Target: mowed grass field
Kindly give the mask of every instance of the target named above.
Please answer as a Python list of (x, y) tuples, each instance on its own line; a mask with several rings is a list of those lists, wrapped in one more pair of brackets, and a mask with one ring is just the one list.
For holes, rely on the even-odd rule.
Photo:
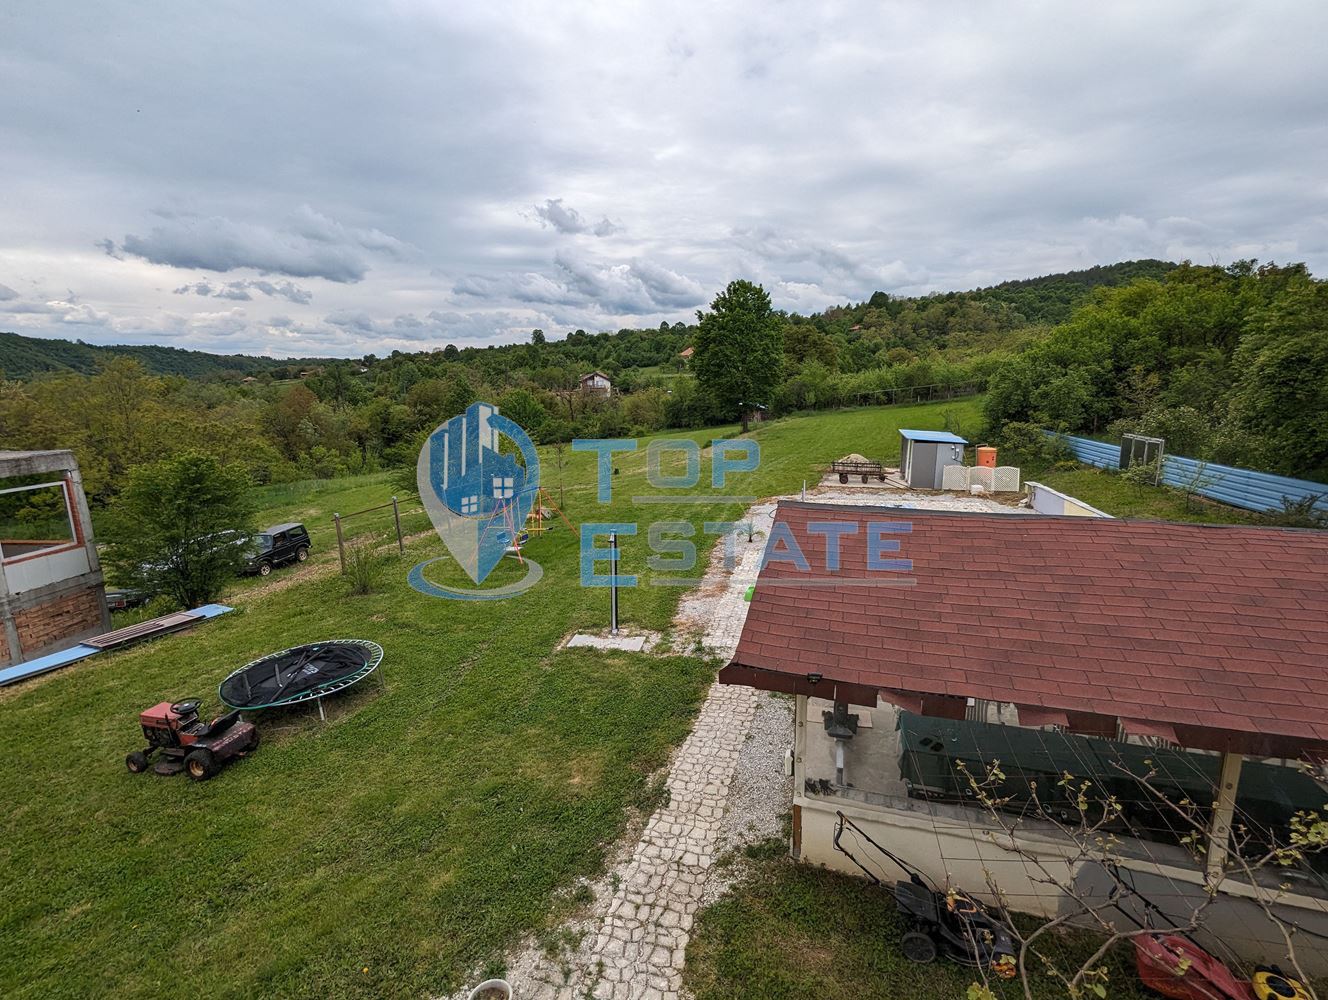
[[(595, 873), (633, 810), (653, 807), (650, 778), (685, 735), (717, 665), (691, 657), (557, 651), (566, 634), (606, 625), (608, 592), (579, 586), (579, 542), (561, 525), (529, 546), (546, 575), (536, 588), (510, 601), (460, 602), (421, 596), (405, 583), (410, 565), (445, 553), (436, 535), (417, 536), (402, 561), (390, 556), (380, 592), (352, 598), (334, 566), (329, 515), (386, 501), (392, 492), (387, 476), (267, 489), (262, 521), (305, 520), (320, 552), (284, 587), (280, 570), (267, 585), (240, 584), (228, 598), (237, 611), (184, 633), (88, 661), (0, 692), (0, 996), (20, 998), (155, 997), (185, 989), (219, 997), (422, 997), (455, 989), (525, 932), (540, 929), (573, 905), (577, 878)], [(646, 483), (645, 450), (616, 456), (612, 502), (597, 503), (593, 455), (568, 451), (563, 475), (567, 513), (574, 522), (640, 521), (641, 535), (624, 539), (623, 573), (639, 572), (648, 584), (646, 525), (655, 520), (692, 521), (702, 560), (709, 545), (700, 524), (740, 517), (746, 503), (723, 498), (794, 493), (836, 457), (854, 451), (893, 462), (899, 426), (940, 428), (948, 413), (970, 426), (977, 422), (977, 400), (913, 407), (860, 409), (779, 421), (756, 430), (761, 466), (713, 491), (706, 457), (699, 486), (679, 494), (711, 494), (714, 503), (636, 503), (632, 497), (670, 495)], [(383, 645), (385, 691), (372, 679), (330, 705), (326, 725), (309, 709), (259, 714), (262, 749), (207, 783), (126, 773), (122, 758), (141, 744), (136, 715), (158, 701), (197, 696), (217, 711), (216, 685), (234, 668), (271, 650), (331, 637), (366, 637)], [(622, 620), (633, 627), (667, 629), (681, 593), (678, 587), (642, 586), (622, 594)], [(560, 473), (546, 448), (542, 480), (557, 497)], [(521, 573), (508, 563), (485, 583), (497, 585)], [(682, 434), (702, 444), (733, 430)]]

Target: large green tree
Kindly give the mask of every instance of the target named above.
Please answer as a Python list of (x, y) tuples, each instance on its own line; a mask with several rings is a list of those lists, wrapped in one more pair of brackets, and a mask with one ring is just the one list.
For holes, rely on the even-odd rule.
[(711, 394), (726, 414), (738, 416), (746, 433), (749, 414), (756, 405), (768, 406), (781, 376), (783, 318), (773, 310), (769, 296), (762, 286), (743, 280), (730, 283), (714, 300), (708, 313), (698, 313), (699, 326), (695, 340), (692, 366), (703, 389)]
[(109, 563), (125, 578), (158, 593), (167, 594), (186, 609), (215, 600), (225, 585), (243, 566), (248, 552), (244, 543), (252, 530), (253, 507), (248, 476), (238, 465), (223, 465), (211, 456), (191, 452), (130, 470), (126, 487), (109, 512)]

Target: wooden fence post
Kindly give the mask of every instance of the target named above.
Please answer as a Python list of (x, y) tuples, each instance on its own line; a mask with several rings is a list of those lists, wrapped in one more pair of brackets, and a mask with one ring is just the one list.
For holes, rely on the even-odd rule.
[(392, 503), (395, 525), (398, 541), (399, 555), (404, 555), (404, 545), (399, 511), (398, 498), (393, 495)]

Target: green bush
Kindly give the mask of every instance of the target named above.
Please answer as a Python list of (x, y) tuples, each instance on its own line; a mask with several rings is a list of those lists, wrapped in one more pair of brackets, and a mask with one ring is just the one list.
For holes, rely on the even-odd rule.
[(347, 546), (345, 555), (346, 577), (350, 594), (355, 595), (365, 595), (375, 592), (381, 584), (385, 569), (385, 559), (377, 550), (378, 539), (372, 536)]

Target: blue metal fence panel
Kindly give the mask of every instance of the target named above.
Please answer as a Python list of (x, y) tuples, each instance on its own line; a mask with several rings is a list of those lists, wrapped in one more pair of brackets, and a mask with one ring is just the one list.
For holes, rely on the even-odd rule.
[[(1110, 469), (1119, 469), (1120, 447), (1093, 440), (1065, 435), (1058, 435), (1066, 441), (1078, 460), (1082, 463)], [(1054, 432), (1045, 432), (1055, 437)]]
[(1311, 497), (1317, 498), (1314, 508), (1328, 513), (1328, 485), (1211, 463), (1206, 465), (1193, 459), (1179, 456), (1164, 456), (1161, 480), (1165, 485), (1184, 488), (1198, 480), (1197, 494), (1231, 505), (1260, 512), (1284, 510), (1284, 500), (1303, 501)]
[[(1318, 483), (1212, 463), (1204, 464), (1192, 458), (1165, 455), (1160, 480), (1165, 485), (1178, 488), (1187, 488), (1198, 479), (1197, 494), (1229, 505), (1260, 512), (1282, 511), (1285, 500), (1300, 501), (1316, 496), (1315, 508), (1328, 514), (1328, 484)], [(1119, 446), (1061, 434), (1079, 461), (1099, 467), (1113, 469), (1119, 468)]]

